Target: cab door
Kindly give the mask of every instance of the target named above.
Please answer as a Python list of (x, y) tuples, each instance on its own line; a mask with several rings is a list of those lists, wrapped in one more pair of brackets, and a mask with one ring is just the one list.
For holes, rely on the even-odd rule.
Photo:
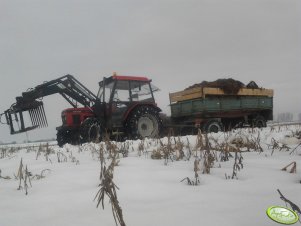
[(117, 80), (115, 84), (114, 88), (112, 92), (110, 104), (110, 108), (111, 122), (112, 128), (120, 128), (121, 131), (123, 128), (123, 121), (124, 115), (127, 111), (129, 108), (131, 104), (130, 91), (130, 81), (124, 80)]

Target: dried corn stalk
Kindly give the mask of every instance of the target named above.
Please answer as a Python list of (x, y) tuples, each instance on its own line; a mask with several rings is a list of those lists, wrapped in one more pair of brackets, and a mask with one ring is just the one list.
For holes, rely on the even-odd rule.
[[(104, 200), (106, 195), (110, 200), (113, 215), (116, 225), (118, 225), (118, 223), (122, 226), (126, 225), (124, 221), (121, 207), (120, 207), (117, 195), (116, 189), (119, 189), (115, 184), (113, 181), (114, 168), (116, 165), (116, 160), (118, 153), (117, 151), (113, 152), (112, 153), (110, 149), (110, 155), (112, 155), (112, 160), (109, 166), (107, 168), (105, 164), (104, 152), (103, 148), (101, 149), (100, 150), (100, 159), (101, 165), (100, 178), (100, 182), (99, 186), (100, 188), (95, 197), (94, 200), (97, 200), (97, 206), (98, 208), (101, 203), (103, 210), (104, 208)], [(113, 150), (115, 150), (114, 147)]]

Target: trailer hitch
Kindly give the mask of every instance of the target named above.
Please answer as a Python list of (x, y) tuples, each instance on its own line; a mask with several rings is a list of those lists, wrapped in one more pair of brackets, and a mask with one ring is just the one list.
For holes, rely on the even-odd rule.
[[(15, 134), (24, 132), (38, 128), (45, 127), (49, 126), (48, 125), (46, 116), (42, 101), (35, 101), (28, 103), (20, 101), (17, 98), (17, 103), (12, 105), (11, 108), (10, 108), (0, 115), (1, 119), (3, 115), (5, 115), (6, 123), (1, 122), (1, 123), (9, 125), (10, 130), (10, 134)], [(29, 116), (32, 126), (26, 127), (25, 128), (25, 123), (26, 121), (23, 115), (24, 112), (28, 112)], [(14, 127), (17, 126), (17, 128)]]

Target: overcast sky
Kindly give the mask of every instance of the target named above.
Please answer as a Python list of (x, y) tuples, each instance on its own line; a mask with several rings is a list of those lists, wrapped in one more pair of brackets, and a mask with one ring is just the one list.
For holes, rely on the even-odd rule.
[[(0, 0), (0, 112), (8, 109), (18, 95), (29, 88), (67, 74), (72, 74), (96, 94), (98, 83), (104, 76), (109, 76), (114, 72), (123, 75), (136, 75), (149, 77), (161, 90), (156, 96), (158, 104), (168, 114), (168, 93), (181, 90), (193, 84), (206, 80), (211, 81), (220, 78), (233, 78), (246, 83), (253, 79), (260, 87), (275, 89), (274, 112), (293, 112), (296, 116), (300, 111), (301, 101), (300, 92), (301, 70), (301, 0), (144, 0), (99, 0), (95, 1), (87, 0)], [(60, 111), (71, 106), (60, 96), (54, 95), (43, 99), (45, 106), (49, 127), (28, 132), (29, 140), (57, 137), (55, 127), (61, 125)], [(6, 142), (15, 140), (22, 141), (26, 139), (25, 134), (10, 136), (8, 125), (0, 125), (0, 141)]]

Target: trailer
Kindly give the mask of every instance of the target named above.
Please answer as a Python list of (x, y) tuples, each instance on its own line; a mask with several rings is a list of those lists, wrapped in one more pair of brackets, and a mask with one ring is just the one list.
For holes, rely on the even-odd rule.
[(205, 132), (216, 132), (224, 130), (230, 130), (234, 128), (247, 126), (258, 127), (266, 127), (266, 122), (273, 119), (273, 97), (274, 93), (272, 89), (256, 88), (240, 88), (237, 93), (226, 93), (222, 88), (206, 87), (195, 87), (189, 89), (169, 94), (171, 114), (171, 123), (176, 130), (184, 134), (197, 129), (200, 129)]

